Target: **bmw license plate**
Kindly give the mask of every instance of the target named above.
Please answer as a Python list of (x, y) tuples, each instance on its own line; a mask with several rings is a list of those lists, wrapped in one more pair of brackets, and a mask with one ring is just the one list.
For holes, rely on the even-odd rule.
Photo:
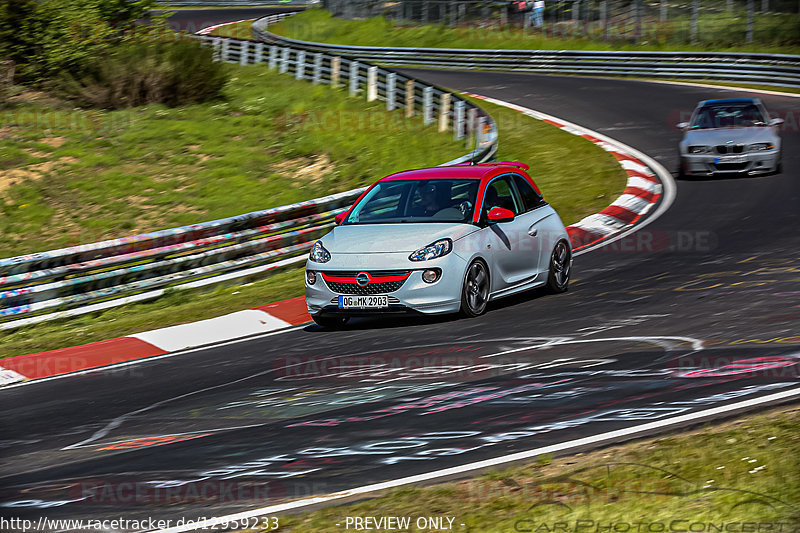
[(388, 296), (384, 295), (371, 295), (367, 296), (338, 296), (338, 307), (343, 309), (352, 308), (385, 308), (389, 306), (388, 300)]
[(746, 162), (745, 156), (721, 156), (723, 157), (718, 157), (714, 159), (714, 164), (725, 163), (742, 163)]

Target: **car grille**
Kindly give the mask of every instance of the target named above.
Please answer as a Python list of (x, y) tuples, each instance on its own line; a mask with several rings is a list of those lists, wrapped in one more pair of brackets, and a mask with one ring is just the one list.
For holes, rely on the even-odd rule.
[(722, 171), (741, 171), (745, 169), (747, 165), (746, 161), (745, 163), (718, 163), (714, 165), (717, 170)]
[[(323, 280), (332, 291), (340, 294), (355, 295), (366, 295), (385, 294), (399, 290), (404, 284), (411, 272), (407, 270), (373, 271), (368, 272), (372, 281), (365, 286), (361, 286), (356, 283), (355, 278), (359, 273), (365, 271), (327, 271), (322, 273)], [(389, 281), (381, 281), (381, 278), (396, 278)], [(336, 282), (328, 278), (332, 278), (330, 277), (337, 278)], [(399, 277), (403, 279), (395, 279)]]
[(744, 149), (744, 144), (731, 144), (729, 145), (717, 145), (716, 150), (718, 154), (731, 154), (742, 153)]

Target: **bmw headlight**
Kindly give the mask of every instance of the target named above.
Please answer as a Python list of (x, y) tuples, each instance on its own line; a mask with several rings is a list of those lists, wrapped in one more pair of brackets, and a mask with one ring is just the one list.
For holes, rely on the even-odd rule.
[(408, 258), (412, 261), (424, 261), (444, 256), (448, 254), (452, 249), (452, 239), (446, 238), (437, 241), (427, 246), (412, 253)]
[(688, 149), (689, 153), (693, 154), (702, 153), (706, 153), (711, 152), (712, 149), (711, 146), (701, 145), (696, 145), (694, 146), (689, 146)]
[(747, 146), (747, 151), (763, 151), (770, 150), (774, 148), (774, 143), (765, 142), (763, 143), (757, 143), (751, 144)]
[(317, 263), (325, 263), (331, 260), (331, 255), (329, 251), (325, 249), (321, 242), (322, 241), (317, 241), (312, 247), (310, 254), (310, 260)]

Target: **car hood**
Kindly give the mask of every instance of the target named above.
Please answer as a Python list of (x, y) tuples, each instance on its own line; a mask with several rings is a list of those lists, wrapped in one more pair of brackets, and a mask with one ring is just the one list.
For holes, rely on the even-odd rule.
[(728, 128), (697, 130), (691, 130), (687, 132), (684, 138), (685, 143), (691, 145), (721, 145), (732, 141), (731, 144), (745, 144), (774, 141), (776, 137), (771, 128), (767, 127), (741, 127), (737, 128)]
[(474, 225), (461, 223), (404, 223), (402, 224), (380, 224), (346, 225), (336, 227), (322, 239), (324, 247), (332, 253), (371, 253), (394, 252), (412, 252), (430, 244), (439, 239), (447, 237), (454, 241), (480, 229)]

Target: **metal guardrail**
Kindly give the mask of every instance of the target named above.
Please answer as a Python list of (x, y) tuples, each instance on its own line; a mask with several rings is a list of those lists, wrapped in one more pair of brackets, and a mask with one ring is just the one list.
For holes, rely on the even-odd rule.
[[(334, 216), (348, 208), (365, 188), (360, 188), (309, 201), (258, 211), (224, 219), (112, 240), (0, 260), (0, 330), (8, 329), (161, 296), (166, 288), (182, 289), (255, 279), (301, 262), (312, 243), (332, 226)], [(261, 63), (300, 79), (346, 87), (351, 95), (364, 95), (368, 101), (384, 100), (387, 110), (404, 110), (407, 116), (421, 114), (425, 124), (453, 132), (454, 137), (476, 145), (470, 152), (443, 165), (491, 159), (497, 148), (497, 128), (491, 117), (478, 107), (441, 89), (362, 61), (258, 42), (205, 36), (197, 36), (213, 47), (218, 60), (245, 65)], [(274, 20), (288, 16), (280, 13)]]
[(383, 47), (340, 45), (305, 41), (288, 38), (267, 31), (267, 27), (281, 18), (265, 17), (253, 23), (253, 36), (260, 41), (280, 44), (313, 52), (335, 53), (389, 66), (420, 67), (432, 67), (442, 69), (460, 69), (503, 70), (559, 74), (645, 77), (650, 78), (674, 78), (724, 81), (784, 87), (800, 87), (800, 56), (784, 54), (693, 52), (586, 51), (578, 50), (503, 50)]

